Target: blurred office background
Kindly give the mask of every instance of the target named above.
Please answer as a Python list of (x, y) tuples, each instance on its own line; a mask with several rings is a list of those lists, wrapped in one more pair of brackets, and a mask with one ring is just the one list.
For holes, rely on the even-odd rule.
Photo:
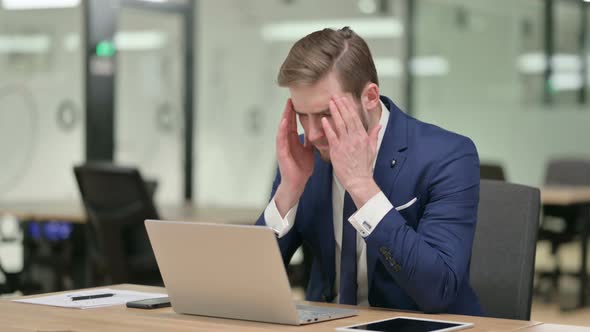
[[(508, 181), (538, 187), (542, 186), (548, 160), (562, 156), (590, 159), (590, 110), (588, 96), (590, 53), (589, 4), (581, 0), (302, 0), (208, 0), (93, 1), (96, 10), (110, 12), (110, 18), (98, 15), (85, 0), (0, 0), (0, 205), (46, 202), (81, 202), (72, 167), (89, 160), (104, 159), (138, 168), (144, 177), (158, 181), (154, 199), (156, 205), (179, 204), (188, 201), (190, 205), (223, 209), (245, 208), (261, 212), (266, 203), (275, 170), (275, 134), (288, 92), (276, 86), (276, 72), (292, 44), (307, 33), (325, 27), (350, 26), (366, 39), (372, 51), (378, 71), (382, 93), (392, 98), (400, 107), (416, 117), (470, 137), (476, 143), (482, 162), (501, 165)], [(537, 296), (533, 313), (541, 309), (544, 316), (554, 312), (556, 321), (590, 325), (590, 321), (576, 320), (589, 310), (559, 311), (560, 296)], [(564, 269), (579, 269), (578, 241), (565, 245), (559, 253)], [(97, 84), (101, 90), (110, 85), (114, 92), (103, 111), (85, 88)], [(537, 252), (537, 266), (550, 269), (554, 266), (548, 245), (540, 243)], [(16, 272), (23, 263), (22, 252), (11, 249), (1, 256)], [(87, 36), (100, 36), (100, 23), (111, 25), (112, 37), (93, 42)], [(112, 114), (111, 126), (104, 132), (99, 131), (102, 111)], [(563, 291), (577, 293), (566, 279)], [(109, 158), (97, 158), (106, 149)], [(101, 77), (110, 77), (111, 83), (100, 81)], [(13, 218), (5, 212), (3, 219)]]

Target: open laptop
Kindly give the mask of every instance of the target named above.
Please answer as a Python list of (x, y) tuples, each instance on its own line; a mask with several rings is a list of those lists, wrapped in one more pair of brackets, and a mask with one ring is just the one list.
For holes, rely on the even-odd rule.
[(268, 227), (146, 220), (145, 224), (156, 259), (173, 308), (178, 313), (297, 325), (353, 316), (357, 314), (356, 310), (303, 305), (296, 305), (293, 301), (292, 294), (278, 246), (275, 233)]

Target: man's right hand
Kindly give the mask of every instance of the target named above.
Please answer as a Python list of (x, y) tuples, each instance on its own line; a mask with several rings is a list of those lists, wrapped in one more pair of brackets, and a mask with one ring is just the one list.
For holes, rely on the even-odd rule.
[(280, 124), (277, 136), (277, 156), (281, 178), (281, 182), (278, 187), (274, 197), (277, 208), (283, 219), (287, 213), (298, 201), (304, 190), (306, 183), (313, 172), (314, 162), (313, 145), (305, 138), (304, 145), (300, 142), (297, 131), (296, 115), (292, 105), (291, 99), (288, 99)]

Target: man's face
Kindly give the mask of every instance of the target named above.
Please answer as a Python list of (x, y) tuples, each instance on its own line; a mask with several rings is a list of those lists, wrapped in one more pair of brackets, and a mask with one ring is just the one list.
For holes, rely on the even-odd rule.
[[(289, 88), (294, 109), (304, 130), (305, 135), (319, 153), (322, 159), (326, 161), (330, 160), (328, 140), (322, 127), (321, 118), (326, 117), (332, 127), (334, 125), (330, 115), (329, 104), (331, 98), (345, 95), (335, 74), (331, 72), (315, 84), (308, 86), (294, 86)], [(355, 99), (361, 120), (367, 129), (367, 113), (362, 108), (359, 101)]]

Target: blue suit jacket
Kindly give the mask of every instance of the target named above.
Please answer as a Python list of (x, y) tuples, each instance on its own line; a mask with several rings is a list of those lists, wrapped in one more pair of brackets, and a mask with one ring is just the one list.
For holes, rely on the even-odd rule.
[[(379, 307), (473, 315), (483, 315), (476, 295), (469, 284), (469, 266), (475, 229), (479, 196), (479, 158), (473, 142), (467, 138), (419, 121), (405, 114), (388, 97), (380, 97), (391, 113), (374, 169), (374, 179), (394, 207), (402, 205), (417, 197), (416, 203), (401, 211), (391, 210), (365, 240), (367, 248), (367, 264), (370, 305)], [(306, 293), (306, 300), (331, 302), (335, 297), (335, 246), (331, 191), (332, 185), (332, 166), (321, 160), (316, 152), (314, 171), (299, 202), (295, 224), (290, 232), (278, 240), (284, 262), (287, 264), (297, 248), (304, 242), (310, 246), (314, 255), (309, 283)], [(278, 173), (271, 192), (273, 197), (280, 180)], [(257, 221), (257, 225), (265, 225), (264, 214)]]

